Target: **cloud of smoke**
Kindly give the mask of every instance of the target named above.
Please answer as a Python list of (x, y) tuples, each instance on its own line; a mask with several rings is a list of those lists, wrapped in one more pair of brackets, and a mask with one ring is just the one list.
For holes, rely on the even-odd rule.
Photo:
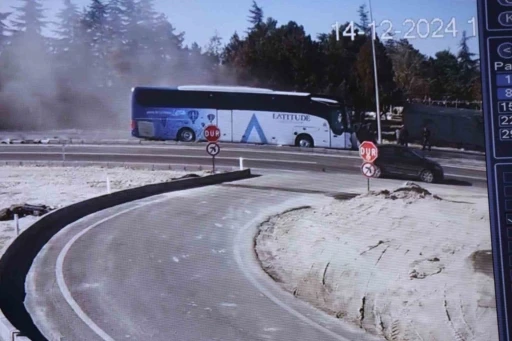
[(11, 37), (9, 44), (0, 50), (0, 130), (92, 129), (129, 129), (131, 88), (135, 86), (157, 86), (170, 87), (182, 84), (237, 84), (235, 77), (214, 62), (211, 58), (192, 49), (184, 49), (173, 45), (171, 41), (163, 42), (156, 41), (149, 36), (141, 37), (134, 32), (131, 36), (128, 30), (123, 38), (123, 42), (94, 42), (88, 32), (82, 36), (82, 41), (74, 41), (71, 46), (65, 46), (56, 38), (41, 40), (39, 35), (26, 32)]

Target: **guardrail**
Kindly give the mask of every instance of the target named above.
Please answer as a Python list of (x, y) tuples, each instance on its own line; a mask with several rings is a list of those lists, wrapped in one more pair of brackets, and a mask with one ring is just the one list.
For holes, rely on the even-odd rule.
[(169, 192), (189, 189), (245, 179), (251, 177), (250, 169), (216, 174), (202, 177), (179, 180), (163, 183), (149, 185), (120, 191), (86, 200), (57, 210), (47, 214), (20, 234), (11, 244), (0, 259), (0, 309), (4, 316), (0, 315), (0, 336), (4, 341), (27, 340), (37, 341), (46, 339), (36, 327), (24, 305), (25, 295), (25, 280), (33, 261), (42, 248), (55, 234), (68, 225), (90, 214), (112, 207), (132, 201), (146, 198), (152, 196)]

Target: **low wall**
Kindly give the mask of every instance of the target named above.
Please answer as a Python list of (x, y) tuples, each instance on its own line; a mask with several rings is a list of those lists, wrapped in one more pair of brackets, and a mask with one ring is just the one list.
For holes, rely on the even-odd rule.
[[(18, 236), (11, 244), (0, 259), (0, 309), (4, 316), (0, 316), (0, 336), (4, 341), (19, 340), (30, 340), (35, 341), (47, 339), (38, 331), (24, 305), (25, 295), (25, 280), (34, 259), (46, 243), (64, 227), (88, 215), (111, 207), (163, 193), (212, 185), (249, 178), (251, 174), (250, 169), (238, 171), (211, 175), (203, 177), (179, 180), (164, 183), (154, 184), (116, 192), (86, 200), (57, 210), (44, 216)], [(23, 337), (15, 336), (12, 332), (20, 331)]]
[(465, 148), (470, 150), (485, 151), (485, 145), (484, 125), (482, 112), (475, 110), (433, 106), (418, 104), (409, 104), (404, 108), (403, 117), (404, 123), (409, 130), (411, 141), (422, 141), (422, 130), (424, 125), (427, 125), (431, 131), (431, 142), (434, 146), (443, 147)]

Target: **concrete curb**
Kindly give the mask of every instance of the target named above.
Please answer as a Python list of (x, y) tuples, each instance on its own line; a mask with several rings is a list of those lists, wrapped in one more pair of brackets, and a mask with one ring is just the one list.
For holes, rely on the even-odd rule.
[[(57, 233), (62, 229), (73, 222), (93, 213), (125, 203), (168, 192), (183, 190), (245, 179), (251, 177), (250, 169), (217, 174), (196, 178), (186, 179), (144, 186), (120, 191), (85, 200), (57, 210), (47, 214), (20, 234), (7, 248), (0, 260), (0, 338), (5, 341), (28, 340), (36, 341), (41, 340), (46, 340), (34, 324), (24, 305), (25, 294), (25, 280), (34, 259), (46, 243)], [(14, 336), (19, 330), (23, 336)]]

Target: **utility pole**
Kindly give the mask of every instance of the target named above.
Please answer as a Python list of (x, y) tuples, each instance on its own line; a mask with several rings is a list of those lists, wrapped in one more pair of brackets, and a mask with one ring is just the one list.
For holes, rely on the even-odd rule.
[[(381, 127), (380, 106), (378, 80), (377, 64), (375, 46), (375, 42), (373, 38), (373, 32), (370, 32), (370, 37), (372, 44), (373, 63), (374, 75), (375, 90), (376, 108), (377, 132), (377, 143), (380, 144), (382, 143), (381, 136)], [(371, 0), (368, 0), (369, 2), (370, 20), (372, 24), (373, 20), (372, 5)], [(376, 30), (376, 25), (372, 25), (373, 29)], [(377, 36), (377, 34), (374, 35)]]

